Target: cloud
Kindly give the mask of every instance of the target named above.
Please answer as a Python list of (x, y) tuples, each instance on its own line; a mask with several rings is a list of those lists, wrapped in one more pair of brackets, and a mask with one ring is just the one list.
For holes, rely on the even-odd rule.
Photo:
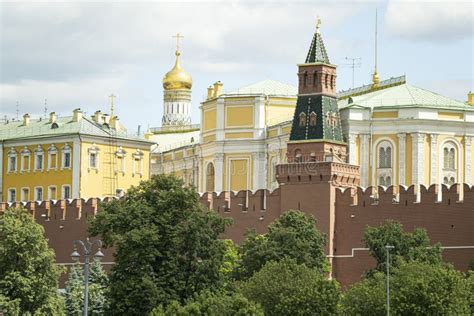
[(466, 39), (472, 39), (474, 35), (473, 14), (473, 5), (470, 0), (466, 1), (452, 0), (454, 1), (425, 1), (389, 0), (385, 16), (385, 23), (388, 34), (403, 39), (413, 41), (442, 42), (449, 42)]

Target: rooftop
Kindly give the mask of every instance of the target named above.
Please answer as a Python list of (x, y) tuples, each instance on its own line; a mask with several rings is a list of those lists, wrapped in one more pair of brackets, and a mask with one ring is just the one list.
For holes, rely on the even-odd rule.
[(235, 90), (224, 94), (227, 95), (253, 95), (284, 96), (296, 96), (298, 92), (298, 88), (292, 85), (281, 82), (275, 80), (267, 79)]

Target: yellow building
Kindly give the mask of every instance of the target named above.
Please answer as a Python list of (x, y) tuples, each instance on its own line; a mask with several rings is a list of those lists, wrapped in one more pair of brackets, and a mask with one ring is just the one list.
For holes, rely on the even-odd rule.
[[(471, 144), (474, 133), (474, 95), (470, 93), (467, 102), (458, 101), (407, 83), (405, 76), (380, 81), (375, 72), (372, 84), (338, 93), (338, 103), (344, 140), (348, 145), (348, 163), (361, 165), (361, 186), (400, 184), (404, 185), (465, 182), (474, 184), (474, 173), (471, 166), (474, 162), (474, 149)], [(217, 82), (208, 89), (208, 97), (200, 104), (201, 124), (188, 132), (168, 130), (166, 135), (155, 134), (151, 137), (158, 145), (152, 150), (151, 173), (173, 173), (183, 178), (186, 183), (196, 186), (200, 192), (249, 189), (276, 188), (275, 165), (286, 162), (286, 146), (290, 135), (298, 91), (296, 87), (272, 80), (266, 80), (231, 92), (223, 92), (222, 82)]]
[(111, 117), (98, 111), (91, 118), (85, 117), (80, 110), (76, 109), (70, 117), (57, 117), (55, 113), (51, 113), (48, 119), (30, 119), (29, 115), (25, 114), (22, 121), (13, 121), (0, 124), (0, 184), (2, 201), (12, 202), (16, 201), (49, 200), (76, 198), (103, 197), (120, 195), (131, 186), (149, 178), (150, 141), (128, 135), (116, 116)]

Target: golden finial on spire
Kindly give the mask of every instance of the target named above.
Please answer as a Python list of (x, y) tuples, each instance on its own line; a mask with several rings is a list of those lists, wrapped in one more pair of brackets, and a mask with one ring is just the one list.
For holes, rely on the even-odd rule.
[(317, 16), (316, 31), (317, 34), (320, 34), (321, 20), (319, 16)]
[(179, 45), (180, 43), (180, 39), (184, 38), (184, 36), (183, 36), (179, 33), (178, 33), (172, 38), (176, 38), (176, 54), (177, 56), (181, 53), (179, 51), (180, 47)]
[(377, 9), (376, 7), (375, 16), (375, 44), (374, 51), (375, 49), (374, 56), (374, 72), (372, 78), (372, 87), (375, 88), (379, 86), (380, 80), (378, 73), (377, 66), (377, 34), (378, 36), (377, 29), (378, 20), (377, 13)]

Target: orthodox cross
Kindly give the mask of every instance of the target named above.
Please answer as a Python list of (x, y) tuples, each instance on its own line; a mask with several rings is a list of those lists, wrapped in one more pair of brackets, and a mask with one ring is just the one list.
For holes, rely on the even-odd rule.
[(114, 94), (112, 94), (109, 96), (110, 104), (110, 117), (113, 117), (114, 113), (114, 101), (116, 97)]
[(176, 50), (179, 51), (180, 45), (179, 47), (180, 42), (180, 38), (181, 39), (185, 37), (183, 36), (179, 33), (178, 33), (174, 36), (171, 37), (176, 38)]

